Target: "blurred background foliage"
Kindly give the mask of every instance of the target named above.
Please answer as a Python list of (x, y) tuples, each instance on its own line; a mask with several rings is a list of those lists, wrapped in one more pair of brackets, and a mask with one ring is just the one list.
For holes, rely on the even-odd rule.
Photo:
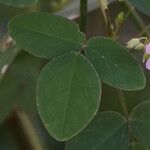
[[(10, 114), (18, 109), (25, 112), (29, 118), (29, 122), (33, 125), (34, 131), (37, 135), (40, 142), (41, 146), (45, 150), (65, 150), (65, 142), (58, 142), (55, 140), (48, 134), (40, 120), (37, 112), (35, 94), (36, 82), (38, 75), (40, 71), (47, 61), (48, 60), (36, 58), (20, 50), (15, 53), (11, 54), (15, 47), (2, 51), (2, 44), (0, 50), (0, 69), (4, 63), (10, 64), (9, 65), (4, 77), (1, 82), (1, 74), (0, 77), (0, 121), (1, 125), (0, 130), (0, 149), (5, 150), (17, 150), (21, 149), (26, 150), (30, 150), (29, 142), (25, 142), (25, 136), (21, 133), (22, 128), (18, 126), (18, 122), (16, 121), (16, 117), (12, 117)], [(40, 0), (37, 4), (29, 7), (21, 8), (13, 7), (2, 4), (0, 4), (0, 41), (3, 41), (4, 36), (7, 32), (7, 24), (10, 19), (18, 14), (25, 12), (37, 11), (43, 11), (51, 13), (55, 12), (64, 8), (68, 4), (70, 3), (70, 0)], [(114, 110), (123, 113), (119, 101), (117, 90), (107, 85), (103, 84), (103, 91), (101, 103), (100, 107), (100, 111), (109, 110)], [(147, 79), (147, 84), (145, 88), (141, 91), (131, 92), (124, 92), (125, 97), (129, 111), (130, 113), (134, 106), (138, 105), (141, 101), (145, 101), (150, 100), (150, 93), (149, 95), (150, 87), (150, 73), (145, 70), (145, 72)], [(105, 35), (102, 17), (99, 16), (99, 9), (95, 12), (97, 13), (93, 12), (88, 16), (87, 34), (88, 36), (99, 35)], [(124, 39), (128, 40), (131, 37), (136, 35), (138, 33), (132, 23), (127, 21), (127, 26), (125, 23), (125, 28), (133, 30), (128, 34), (131, 34), (126, 36), (127, 32), (122, 32)], [(111, 8), (112, 16), (117, 14), (120, 10), (116, 4), (112, 4)], [(20, 149), (20, 144), (18, 139), (22, 139), (25, 143), (20, 143), (23, 145)], [(143, 56), (139, 55), (136, 59), (141, 62)], [(147, 16), (141, 15), (146, 21), (149, 19)], [(7, 60), (2, 60), (7, 57)], [(12, 60), (14, 62), (11, 64)]]
[[(4, 77), (4, 78), (0, 75), (0, 124), (1, 122), (0, 131), (0, 149), (5, 150), (20, 150), (18, 149), (26, 150), (35, 149), (30, 147), (29, 143), (26, 139), (24, 133), (22, 133), (22, 128), (16, 120), (16, 117), (12, 117), (11, 115), (17, 109), (24, 111), (29, 117), (28, 121), (34, 126), (33, 132), (36, 133), (38, 138), (37, 141), (39, 141), (41, 146), (39, 149), (50, 150), (48, 149), (55, 150), (64, 150), (64, 143), (58, 142), (51, 137), (47, 132), (43, 126), (41, 121), (39, 118), (36, 106), (35, 92), (37, 77), (43, 66), (47, 60), (40, 59), (32, 56), (23, 51), (19, 50), (14, 46), (3, 51), (3, 45), (0, 45), (0, 70), (5, 63), (9, 65)], [(7, 38), (7, 24), (10, 19), (18, 14), (26, 12), (37, 11), (43, 11), (51, 13), (55, 12), (62, 9), (69, 3), (69, 0), (41, 0), (35, 5), (21, 8), (9, 6), (4, 4), (0, 4), (0, 44)]]

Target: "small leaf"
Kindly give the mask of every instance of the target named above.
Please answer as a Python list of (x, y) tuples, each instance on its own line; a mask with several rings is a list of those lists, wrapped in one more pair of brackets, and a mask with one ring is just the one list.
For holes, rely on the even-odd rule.
[(32, 5), (38, 2), (38, 0), (0, 0), (0, 4), (1, 3), (12, 6), (17, 7), (22, 7)]
[(51, 135), (58, 140), (64, 141), (72, 137), (78, 133), (86, 127), (86, 126), (91, 120), (95, 115), (98, 109), (100, 101), (101, 91), (101, 86), (99, 78), (95, 70), (91, 64), (81, 54), (72, 53), (71, 54), (56, 58), (52, 61), (46, 65), (39, 77), (37, 87), (37, 103), (39, 112), (42, 120), (45, 126)]
[(136, 62), (132, 55), (127, 51), (127, 49), (121, 46), (116, 42), (108, 38), (102, 38), (98, 37), (89, 40), (88, 43), (86, 52), (86, 56), (91, 62), (94, 66), (103, 82), (114, 87), (124, 90), (139, 90), (144, 88), (145, 84), (145, 77), (143, 72), (141, 68)]
[(130, 1), (137, 9), (145, 14), (150, 16), (150, 1), (148, 0), (130, 0)]
[(19, 15), (12, 19), (12, 20), (9, 24), (9, 30), (10, 34), (14, 39), (23, 49), (32, 54), (39, 57), (52, 58), (69, 53), (70, 52), (80, 50), (81, 46), (81, 43), (85, 42), (84, 41), (84, 35), (80, 32), (78, 27), (77, 24), (76, 24), (69, 20), (63, 17), (59, 16), (51, 15), (47, 13), (35, 12), (37, 13), (31, 13)]
[(128, 131), (126, 123), (124, 117), (117, 113), (113, 112), (105, 112), (98, 114), (92, 122), (88, 125), (86, 129), (81, 132), (80, 134), (68, 141), (67, 140), (66, 146), (66, 150), (127, 150), (128, 148), (129, 141), (128, 136)]
[(13, 61), (16, 57), (18, 53), (20, 50), (16, 45), (12, 47), (5, 50), (6, 51), (0, 52), (0, 81), (1, 81), (9, 66)]
[(133, 131), (136, 136), (144, 145), (147, 149), (150, 149), (150, 101), (145, 101), (147, 102), (144, 102), (140, 104), (136, 107), (133, 110), (131, 114), (131, 123), (133, 130)]
[(150, 100), (150, 72), (148, 72), (147, 70), (143, 73), (145, 73), (146, 79), (146, 84), (145, 88), (139, 91), (136, 91), (124, 92), (124, 95), (126, 100), (128, 111), (131, 112), (134, 107), (138, 105), (144, 101)]

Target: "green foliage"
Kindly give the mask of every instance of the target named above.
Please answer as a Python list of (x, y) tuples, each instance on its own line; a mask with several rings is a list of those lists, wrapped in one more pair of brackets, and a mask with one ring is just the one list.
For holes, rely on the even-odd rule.
[(18, 107), (32, 114), (35, 112), (36, 112), (35, 93), (36, 80), (38, 76), (40, 64), (40, 60), (34, 57), (23, 53), (18, 56), (15, 61), (10, 67), (0, 84), (0, 102), (1, 100), (0, 109), (0, 123), (5, 119), (12, 110), (14, 107)]
[(17, 7), (21, 7), (28, 6), (34, 4), (38, 2), (38, 0), (0, 0), (0, 4), (1, 3), (12, 6)]
[(133, 108), (144, 101), (146, 101), (150, 100), (150, 71), (149, 73), (146, 69), (145, 72), (146, 80), (146, 84), (145, 88), (139, 91), (136, 91), (124, 92), (124, 94), (127, 104), (129, 113), (130, 112), (131, 112)]
[(129, 137), (128, 132), (127, 125), (125, 121), (125, 118), (119, 114), (114, 112), (105, 112), (98, 114), (95, 118), (86, 129), (77, 136), (74, 138), (68, 141), (66, 145), (66, 150), (126, 150), (128, 149)]
[(1, 81), (10, 64), (12, 63), (19, 51), (19, 49), (16, 45), (3, 51), (0, 51), (0, 81)]
[(101, 38), (98, 37), (91, 39), (88, 41), (86, 53), (86, 57), (89, 59), (96, 69), (99, 75), (103, 82), (107, 84), (123, 90), (138, 90), (144, 88), (145, 84), (145, 78), (141, 68), (136, 62), (129, 52), (125, 48), (121, 46), (116, 42), (108, 38)]
[(131, 118), (132, 118), (131, 124), (133, 129), (133, 131), (135, 135), (144, 145), (147, 149), (150, 149), (150, 133), (149, 135), (150, 131), (150, 101), (145, 101), (147, 102), (144, 102), (140, 104), (136, 107), (133, 110), (131, 114)]
[(131, 1), (132, 4), (140, 11), (147, 15), (150, 15), (150, 1), (148, 0), (128, 0)]
[(144, 146), (139, 143), (134, 142), (134, 144), (133, 142), (130, 146), (130, 149), (128, 150), (149, 150), (147, 149), (144, 147), (142, 147)]
[(75, 51), (80, 50), (82, 45), (81, 45), (84, 41), (84, 37), (83, 33), (80, 32), (78, 26), (74, 23), (65, 18), (60, 16), (56, 16), (45, 13), (38, 12), (38, 13), (23, 14), (21, 15), (16, 16), (9, 24), (9, 28), (10, 34), (23, 49), (32, 54), (39, 57), (49, 58), (53, 58), (67, 53)]
[[(26, 14), (20, 15), (11, 20), (8, 27), (11, 35), (15, 40), (19, 46), (35, 56), (47, 58), (55, 58), (45, 66), (39, 77), (37, 87), (37, 103), (40, 116), (46, 128), (51, 135), (58, 140), (62, 141), (67, 140), (73, 137), (83, 130), (86, 127), (96, 114), (100, 103), (101, 91), (101, 86), (99, 78), (100, 77), (104, 83), (116, 88), (130, 91), (143, 89), (145, 86), (145, 77), (141, 68), (130, 53), (123, 47), (116, 42), (108, 38), (104, 38), (98, 37), (91, 39), (86, 43), (85, 41), (84, 34), (80, 32), (76, 24), (62, 17), (43, 13), (30, 13)], [(89, 142), (89, 146), (84, 149), (90, 149), (94, 147), (108, 150), (112, 148), (119, 149), (122, 145), (122, 150), (125, 150), (129, 144), (128, 139), (127, 125), (124, 118), (117, 114), (112, 112), (113, 113), (100, 114), (100, 122), (95, 121), (93, 124), (94, 128), (96, 125), (95, 133), (99, 137), (96, 139), (85, 134), (85, 135)], [(84, 140), (80, 139), (77, 145), (84, 144)], [(83, 149), (83, 146), (76, 148), (76, 145), (74, 149)], [(90, 146), (90, 141), (94, 142)], [(81, 54), (84, 53), (85, 57)], [(111, 124), (108, 127), (107, 124)], [(115, 126), (115, 132), (113, 131)], [(85, 131), (89, 129), (85, 129)]]
[(61, 140), (66, 140), (70, 138), (75, 135), (83, 129), (95, 115), (98, 109), (100, 101), (101, 89), (100, 81), (98, 76), (95, 70), (91, 64), (80, 54), (75, 53), (71, 53), (71, 54), (56, 58), (52, 61), (46, 65), (40, 75), (37, 86), (37, 100), (39, 112), (42, 119), (47, 129), (56, 139)]
[[(150, 100), (150, 71), (149, 73), (146, 69), (144, 72), (146, 77), (146, 85), (144, 89), (136, 91), (123, 91), (124, 95), (126, 102), (126, 103), (128, 110), (129, 114), (131, 112), (133, 108), (144, 101), (146, 101)], [(119, 96), (116, 88), (114, 88), (105, 84), (102, 85), (103, 89), (101, 104), (101, 111), (109, 111), (107, 110), (116, 111), (122, 113), (123, 113), (122, 110), (121, 105), (119, 101)]]
[[(0, 123), (6, 118), (12, 109), (18, 107), (33, 114), (36, 109), (34, 100), (36, 99), (39, 115), (47, 131), (58, 141), (67, 141), (65, 149), (68, 150), (146, 150), (150, 149), (150, 101), (143, 102), (141, 101), (150, 100), (149, 91), (149, 72), (146, 76), (148, 80), (146, 87), (145, 86), (146, 82), (144, 73), (141, 67), (136, 61), (134, 57), (129, 53), (128, 49), (122, 46), (117, 42), (109, 38), (101, 37), (95, 37), (86, 41), (85, 35), (80, 31), (77, 24), (63, 17), (40, 12), (32, 13), (22, 14), (15, 17), (9, 22), (8, 29), (11, 36), (15, 41), (17, 45), (0, 54), (0, 98), (1, 102), (0, 117)], [(123, 90), (129, 111), (128, 113), (124, 112), (125, 116), (113, 111), (103, 111), (106, 110), (116, 110), (123, 114), (118, 105), (119, 101), (118, 90)], [(38, 75), (41, 68), (41, 60), (30, 55), (22, 53), (16, 58), (18, 54), (18, 47), (35, 56), (45, 58), (52, 59), (42, 70), (38, 78)], [(0, 2), (19, 7), (33, 4), (37, 0), (16, 1), (8, 0), (6, 1), (0, 0)], [(148, 1), (137, 1), (131, 0), (131, 2), (146, 14), (150, 14), (149, 10)], [(103, 87), (102, 104), (101, 103), (101, 79)], [(64, 143), (61, 143), (60, 147), (64, 148)], [(5, 75), (4, 74), (9, 65), (10, 66)], [(102, 107), (99, 108), (100, 103)], [(121, 105), (127, 105), (123, 103)]]

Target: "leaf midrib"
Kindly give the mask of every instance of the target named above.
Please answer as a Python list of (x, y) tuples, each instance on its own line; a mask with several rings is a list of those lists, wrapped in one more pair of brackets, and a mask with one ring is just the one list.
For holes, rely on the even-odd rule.
[(77, 58), (76, 57), (78, 56), (73, 56), (75, 57), (73, 61), (72, 72), (71, 73), (71, 77), (69, 78), (71, 78), (69, 82), (68, 87), (66, 98), (66, 103), (64, 111), (64, 117), (63, 124), (62, 128), (63, 126), (62, 131), (62, 136), (66, 135), (64, 134), (65, 130), (65, 125), (64, 127), (66, 120), (65, 122), (68, 109), (68, 106), (70, 99), (69, 100), (70, 95), (71, 87), (74, 75), (76, 64), (77, 63), (75, 63)]
[[(67, 39), (61, 38), (57, 36), (53, 36), (49, 34), (35, 30), (32, 30), (28, 28), (23, 28), (19, 26), (14, 26), (14, 28), (18, 28), (18, 29), (27, 31), (28, 32), (32, 32), (37, 34), (41, 34), (45, 36), (49, 36), (47, 37), (52, 38), (59, 40), (63, 40), (62, 41), (71, 43), (75, 44), (79, 44), (79, 45), (83, 43), (82, 42), (85, 40), (83, 39), (82, 38), (83, 41), (82, 40), (80, 44), (79, 42), (80, 41), (76, 42), (77, 40), (72, 40), (74, 41)], [(80, 34), (79, 37), (81, 37), (83, 36), (79, 33)], [(79, 38), (78, 37), (78, 39), (79, 39)], [(81, 40), (81, 39), (80, 38), (80, 40)]]

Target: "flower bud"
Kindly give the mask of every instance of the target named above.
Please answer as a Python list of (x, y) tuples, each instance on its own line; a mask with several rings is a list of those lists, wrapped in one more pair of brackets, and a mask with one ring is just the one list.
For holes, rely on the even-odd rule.
[(127, 41), (126, 46), (128, 49), (136, 48), (135, 47), (140, 44), (140, 39), (136, 38), (131, 39), (128, 43)]
[(124, 20), (124, 15), (125, 17), (124, 12), (120, 12), (117, 16), (115, 22), (116, 20), (116, 26), (119, 27), (123, 24)]
[(143, 50), (144, 48), (144, 44), (143, 43), (139, 43), (135, 48), (135, 50)]

